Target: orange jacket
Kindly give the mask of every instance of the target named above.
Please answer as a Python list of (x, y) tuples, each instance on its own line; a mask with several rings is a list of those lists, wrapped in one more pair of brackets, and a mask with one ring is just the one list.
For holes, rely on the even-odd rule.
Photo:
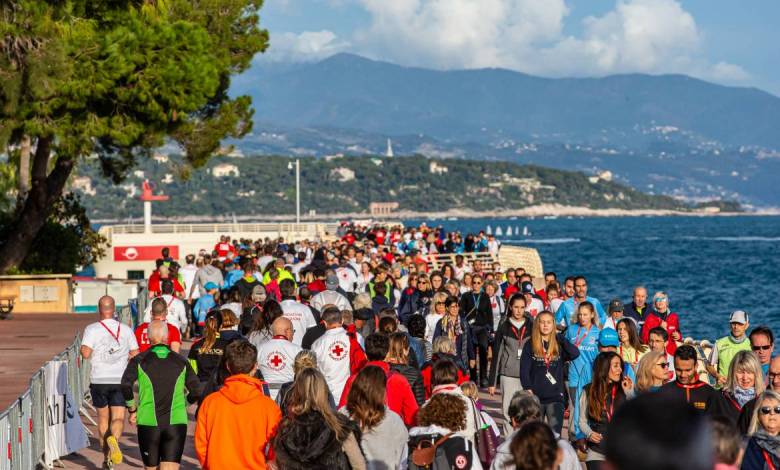
[(274, 401), (263, 394), (262, 381), (244, 374), (229, 376), (220, 390), (211, 394), (205, 398), (198, 413), (195, 435), (195, 446), (198, 458), (204, 470), (253, 470), (266, 468), (266, 448), (270, 451), (270, 442), (281, 419), (281, 411)]

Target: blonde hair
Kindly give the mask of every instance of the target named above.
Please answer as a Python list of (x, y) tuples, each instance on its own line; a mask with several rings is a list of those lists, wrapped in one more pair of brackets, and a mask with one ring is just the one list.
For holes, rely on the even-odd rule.
[(432, 345), (432, 353), (438, 353), (453, 354), (455, 351), (454, 345), (448, 336), (441, 336), (434, 338)]
[(780, 404), (780, 393), (767, 389), (757, 398), (751, 422), (749, 429), (748, 434), (751, 435), (758, 431), (760, 426), (762, 427), (758, 418), (760, 410), (764, 403), (768, 399), (773, 399)]
[(739, 371), (753, 373), (754, 377), (754, 389), (757, 396), (764, 392), (766, 385), (764, 382), (764, 377), (760, 362), (755, 354), (751, 351), (744, 350), (738, 352), (732, 360), (726, 382), (724, 386), (724, 390), (732, 392), (736, 389), (737, 385), (736, 373)]
[[(531, 343), (533, 355), (539, 358), (544, 357), (557, 358), (559, 355), (559, 348), (555, 333), (555, 316), (549, 311), (546, 310), (539, 313), (533, 323), (531, 335)], [(548, 343), (548, 347), (545, 352), (539, 320), (542, 315), (549, 315), (553, 324), (553, 330), (550, 334), (550, 339)]]
[(296, 377), (287, 402), (288, 419), (294, 419), (309, 412), (317, 412), (321, 414), (326, 424), (336, 435), (340, 442), (344, 440), (350, 432), (347, 426), (345, 426), (330, 406), (329, 389), (325, 377), (316, 369), (304, 369)]
[(479, 396), (478, 395), (478, 388), (475, 382), (471, 381), (468, 381), (461, 384), (460, 387), (464, 395), (474, 400), (478, 400)]
[(445, 303), (449, 295), (448, 293), (439, 291), (434, 294), (432, 299), (434, 308), (437, 303)]
[(317, 369), (317, 359), (316, 355), (313, 351), (309, 350), (300, 350), (295, 357), (293, 366), (294, 376), (298, 376), (299, 372), (305, 369)]
[(651, 351), (647, 353), (640, 359), (638, 368), (636, 374), (636, 387), (638, 392), (645, 392), (649, 390), (653, 387), (653, 367), (657, 364), (658, 360), (662, 358), (666, 361), (666, 353), (659, 351)]

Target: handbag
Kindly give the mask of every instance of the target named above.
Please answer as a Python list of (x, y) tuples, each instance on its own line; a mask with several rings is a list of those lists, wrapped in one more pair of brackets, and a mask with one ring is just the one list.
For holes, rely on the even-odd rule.
[(413, 451), (411, 457), (412, 462), (417, 466), (423, 468), (430, 468), (434, 461), (437, 448), (451, 437), (455, 433), (450, 433), (433, 442), (426, 440), (421, 440)]
[(473, 400), (470, 399), (475, 415), (475, 419), (477, 427), (474, 437), (475, 448), (477, 453), (478, 458), (482, 464), (484, 468), (489, 468), (497, 453), (497, 448), (499, 444), (498, 437), (494, 434), (492, 429), (483, 419)]

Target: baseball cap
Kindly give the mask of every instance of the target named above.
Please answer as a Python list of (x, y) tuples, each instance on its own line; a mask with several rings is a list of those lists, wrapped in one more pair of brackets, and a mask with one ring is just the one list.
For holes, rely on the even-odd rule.
[(218, 286), (213, 282), (207, 282), (204, 286), (204, 288), (206, 291), (210, 291), (216, 289), (218, 289)]
[(749, 323), (749, 318), (748, 314), (744, 311), (740, 310), (737, 310), (731, 313), (729, 323), (734, 323), (745, 324)]
[(621, 300), (617, 298), (611, 300), (608, 309), (610, 314), (611, 313), (616, 312), (620, 312), (624, 311), (624, 306)]
[(521, 292), (524, 294), (533, 294), (534, 292), (533, 284), (528, 281), (526, 281), (522, 283), (521, 288)]
[(339, 279), (337, 275), (333, 274), (329, 274), (326, 279), (325, 283), (328, 290), (335, 290), (339, 285)]
[(614, 329), (610, 328), (605, 328), (600, 332), (598, 341), (599, 345), (603, 347), (618, 347), (620, 343), (619, 338), (617, 333)]

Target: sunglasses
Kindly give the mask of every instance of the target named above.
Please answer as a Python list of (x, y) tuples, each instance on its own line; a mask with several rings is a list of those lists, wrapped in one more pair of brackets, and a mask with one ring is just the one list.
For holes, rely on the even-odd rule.
[(755, 351), (764, 351), (768, 350), (773, 346), (771, 345), (763, 345), (759, 346), (752, 346), (752, 350)]
[(668, 369), (669, 365), (667, 362), (665, 362), (656, 364), (658, 366), (664, 369)]
[(766, 406), (760, 408), (760, 413), (763, 415), (776, 414), (780, 415), (780, 406), (770, 407)]

